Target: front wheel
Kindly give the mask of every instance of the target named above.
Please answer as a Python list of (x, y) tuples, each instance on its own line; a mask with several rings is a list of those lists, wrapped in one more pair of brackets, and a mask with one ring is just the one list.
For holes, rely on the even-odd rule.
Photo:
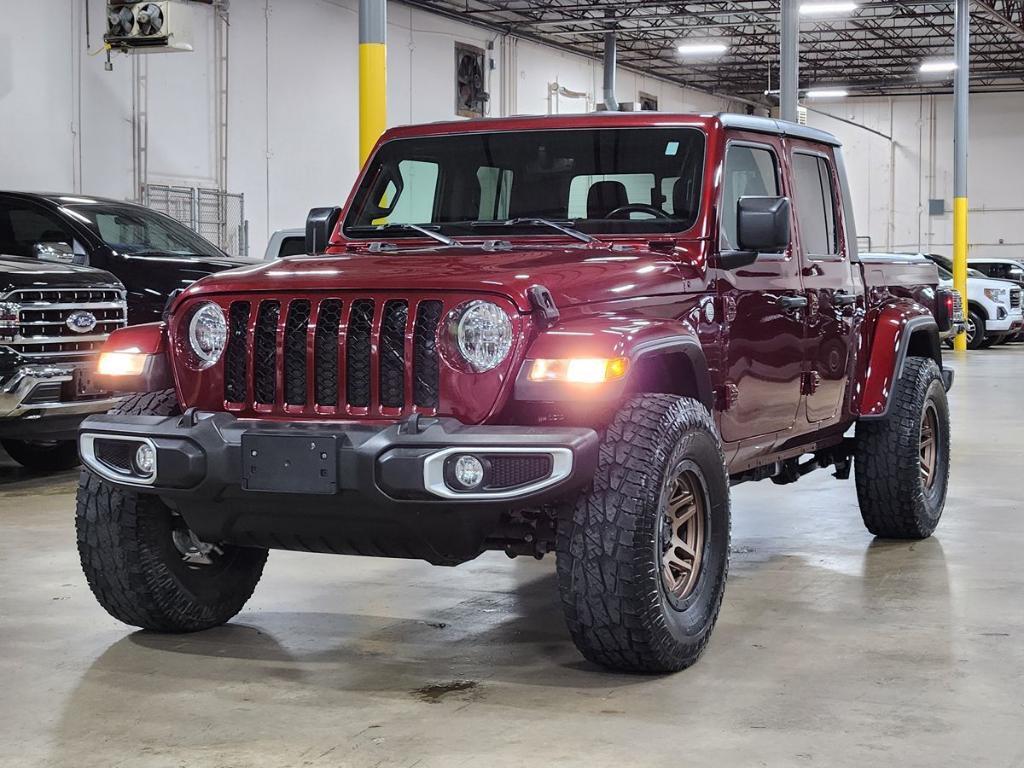
[(559, 522), (557, 564), (560, 592), (567, 623), (574, 642), (586, 659), (616, 670), (651, 673), (675, 672), (695, 663), (709, 641), (722, 602), (729, 562), (730, 522), (729, 485), (721, 446), (710, 414), (703, 405), (692, 399), (660, 394), (635, 396), (620, 409), (606, 433), (592, 489), (564, 512)]
[(950, 448), (949, 409), (940, 369), (931, 358), (908, 357), (901, 378), (896, 382), (888, 414), (881, 419), (863, 420), (858, 423), (856, 432), (855, 477), (859, 504), (863, 520), (869, 531), (878, 537), (904, 539), (924, 539), (933, 533), (943, 512), (948, 483)]
[(11, 458), (26, 468), (35, 471), (59, 471), (71, 469), (80, 463), (78, 455), (76, 441), (70, 440), (39, 441), (15, 439), (5, 439), (0, 442)]
[[(83, 469), (79, 483), (76, 512), (77, 543), (82, 567), (94, 596), (108, 613), (127, 624), (162, 632), (191, 632), (224, 624), (241, 610), (259, 582), (267, 556), (267, 550), (203, 542), (190, 530), (183, 519), (154, 495), (140, 494), (115, 487), (89, 471)], [(170, 416), (180, 412), (174, 390), (135, 395), (113, 409), (112, 414)]]
[(986, 336), (985, 333), (985, 320), (980, 314), (972, 310), (969, 313), (966, 325), (966, 341), (968, 349), (975, 350), (985, 347)]

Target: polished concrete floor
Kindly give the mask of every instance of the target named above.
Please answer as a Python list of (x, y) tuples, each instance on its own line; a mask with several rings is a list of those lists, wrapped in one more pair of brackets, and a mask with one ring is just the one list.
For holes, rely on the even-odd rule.
[(115, 766), (640, 766), (1024, 766), (1024, 539), (1021, 395), (1024, 378), (1024, 344), (975, 353), (960, 362), (953, 392), (954, 464), (947, 514), (933, 539), (916, 543), (874, 542), (860, 524), (853, 486), (819, 472), (788, 488), (755, 483), (734, 489), (733, 565), (721, 618), (708, 652), (694, 668), (672, 677), (650, 678), (609, 674), (580, 661), (565, 632), (555, 593), (552, 564), (490, 555), (453, 570), (416, 563), (274, 552), (255, 598), (231, 625), (198, 635), (170, 637), (133, 631), (110, 618), (94, 603), (77, 564), (73, 526), (75, 474), (31, 478), (6, 461), (0, 468), (0, 766)]

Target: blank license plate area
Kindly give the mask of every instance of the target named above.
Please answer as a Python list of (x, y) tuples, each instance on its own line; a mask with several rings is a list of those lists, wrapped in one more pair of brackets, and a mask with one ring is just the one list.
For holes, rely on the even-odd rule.
[(275, 434), (243, 433), (241, 442), (242, 454), (242, 489), (253, 491), (317, 494), (332, 494), (337, 492), (337, 457), (336, 438), (332, 436), (318, 437), (306, 437)]

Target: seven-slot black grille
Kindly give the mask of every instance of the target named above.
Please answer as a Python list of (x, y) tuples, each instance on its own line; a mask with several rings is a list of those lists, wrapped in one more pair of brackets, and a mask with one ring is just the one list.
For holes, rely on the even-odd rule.
[[(360, 297), (351, 301), (336, 298), (314, 299), (300, 298), (292, 300), (233, 301), (228, 308), (229, 336), (224, 365), (224, 394), (229, 403), (268, 405), (368, 408), (373, 404), (400, 411), (415, 406), (421, 409), (436, 409), (439, 404), (439, 363), (437, 335), (444, 311), (443, 301), (430, 299), (417, 302), (402, 298), (377, 301)], [(283, 387), (276, 385), (280, 365)], [(407, 352), (406, 338), (411, 336), (411, 352)]]

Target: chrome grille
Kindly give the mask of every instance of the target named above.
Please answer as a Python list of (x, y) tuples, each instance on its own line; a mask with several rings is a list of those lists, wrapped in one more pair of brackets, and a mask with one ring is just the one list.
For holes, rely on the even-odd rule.
[[(14, 336), (5, 338), (0, 342), (27, 358), (49, 362), (70, 362), (82, 360), (94, 355), (111, 332), (127, 325), (127, 310), (123, 292), (117, 289), (20, 289), (7, 294), (3, 301), (20, 304), (17, 331)], [(75, 332), (68, 324), (69, 317), (77, 311), (87, 311), (96, 318), (96, 327), (87, 333)]]
[(266, 299), (254, 301), (232, 300), (228, 308), (229, 337), (224, 366), (224, 397), (228, 404), (266, 410), (268, 406), (308, 408), (341, 408), (357, 414), (378, 406), (384, 414), (395, 415), (412, 409), (431, 410), (439, 406), (439, 362), (436, 334), (444, 313), (442, 300), (345, 298), (323, 298)]

